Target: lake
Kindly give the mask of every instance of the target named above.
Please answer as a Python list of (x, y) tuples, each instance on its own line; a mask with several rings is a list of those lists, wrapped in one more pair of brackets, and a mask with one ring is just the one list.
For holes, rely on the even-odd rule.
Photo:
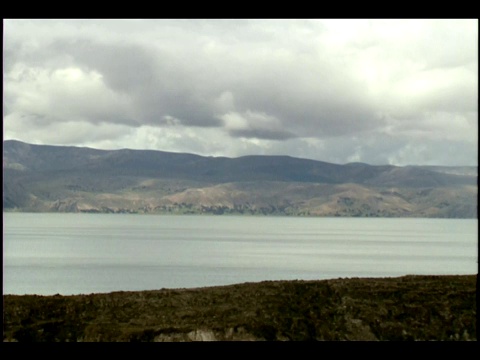
[(313, 280), (360, 277), (391, 277), (412, 274), (437, 275), (478, 274), (478, 221), (474, 219), (349, 218), (278, 217), (242, 216), (215, 216), (106, 214), (14, 213), (3, 213), (3, 294), (65, 295), (148, 290), (167, 288), (191, 288), (270, 280)]

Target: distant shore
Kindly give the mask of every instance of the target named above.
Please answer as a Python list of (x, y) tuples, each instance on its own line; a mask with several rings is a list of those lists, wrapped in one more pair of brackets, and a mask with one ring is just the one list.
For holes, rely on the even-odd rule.
[(307, 281), (271, 281), (189, 289), (167, 289), (64, 296), (4, 295), (4, 342), (16, 341), (25, 342), (123, 342), (142, 341), (146, 342), (221, 341), (287, 341), (330, 340), (402, 341), (425, 340), (460, 341), (477, 340), (476, 325), (476, 299), (477, 275), (420, 276), (420, 275), (389, 278), (354, 278)]

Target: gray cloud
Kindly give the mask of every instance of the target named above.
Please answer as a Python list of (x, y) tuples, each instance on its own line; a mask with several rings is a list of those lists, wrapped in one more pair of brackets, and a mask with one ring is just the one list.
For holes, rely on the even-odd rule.
[(191, 69), (181, 66), (181, 62), (170, 54), (163, 51), (157, 51), (135, 44), (103, 44), (98, 41), (84, 41), (62, 42), (54, 44), (58, 49), (71, 55), (80, 66), (85, 66), (102, 74), (105, 85), (115, 92), (123, 94), (131, 100), (133, 116), (131, 125), (147, 123), (161, 125), (166, 124), (165, 117), (174, 117), (182, 124), (194, 126), (219, 126), (222, 122), (215, 118), (211, 110), (212, 99), (205, 96), (206, 89), (195, 91), (196, 83), (195, 75)]
[[(4, 30), (4, 136), (28, 141), (110, 147), (141, 147), (177, 151), (195, 151), (206, 155), (287, 154), (345, 163), (353, 159), (373, 163), (476, 163), (478, 120), (478, 28), (475, 20), (198, 20), (5, 20)], [(50, 135), (54, 128), (62, 129), (63, 137)]]

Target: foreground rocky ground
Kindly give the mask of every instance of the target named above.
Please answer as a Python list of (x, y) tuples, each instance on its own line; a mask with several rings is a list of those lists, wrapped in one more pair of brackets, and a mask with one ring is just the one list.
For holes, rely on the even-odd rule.
[(410, 276), (394, 278), (361, 278), (309, 281), (271, 281), (192, 289), (163, 289), (155, 291), (129, 292), (67, 296), (4, 295), (4, 328), (3, 341), (36, 342), (124, 342), (141, 341), (145, 342), (210, 341), (264, 341), (351, 340), (383, 341), (400, 340), (435, 340), (454, 341), (477, 340), (476, 315), (476, 297), (477, 275), (465, 276)]

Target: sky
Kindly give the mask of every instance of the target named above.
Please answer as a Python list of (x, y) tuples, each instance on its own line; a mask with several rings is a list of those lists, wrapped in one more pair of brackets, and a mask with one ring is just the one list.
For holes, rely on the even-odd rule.
[(36, 144), (83, 146), (101, 149), (146, 149), (198, 154), (206, 156), (285, 155), (337, 163), (363, 162), (374, 165), (413, 165), (478, 166), (478, 19), (81, 19), (3, 19), (3, 137)]

